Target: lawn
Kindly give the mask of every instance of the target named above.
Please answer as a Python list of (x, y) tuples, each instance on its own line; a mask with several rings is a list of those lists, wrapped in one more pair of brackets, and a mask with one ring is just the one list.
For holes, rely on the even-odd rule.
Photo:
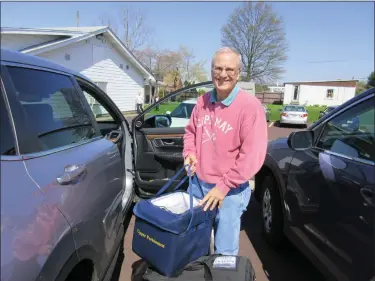
[[(163, 114), (167, 111), (173, 112), (172, 111), (181, 103), (179, 102), (168, 102), (160, 104), (159, 109), (159, 111), (156, 110), (156, 108), (153, 108), (150, 112), (146, 114), (146, 116), (148, 115)], [(148, 105), (144, 107), (146, 108), (150, 105)]]
[[(155, 108), (146, 115), (163, 114), (167, 111), (172, 111), (181, 103), (179, 102), (170, 102), (166, 103), (162, 103), (159, 108), (158, 112)], [(307, 106), (306, 108), (308, 111), (308, 115), (309, 113), (308, 119), (310, 123), (314, 122), (318, 120), (320, 111), (322, 111), (327, 107), (321, 106)], [(267, 107), (271, 110), (271, 114), (270, 121), (278, 121), (280, 118), (280, 112), (279, 110), (284, 106), (282, 105), (276, 105), (268, 104)]]

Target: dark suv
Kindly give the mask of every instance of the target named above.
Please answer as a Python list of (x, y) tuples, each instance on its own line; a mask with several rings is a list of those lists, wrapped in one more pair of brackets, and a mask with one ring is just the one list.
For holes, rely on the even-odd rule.
[(341, 105), (323, 117), (306, 130), (292, 133), (288, 138), (282, 138), (269, 142), (265, 163), (255, 178), (255, 196), (261, 204), (263, 219), (263, 232), (268, 243), (276, 248), (281, 247), (286, 237), (301, 250), (321, 271), (329, 280), (348, 281), (367, 281), (374, 280), (374, 224), (375, 202), (375, 173), (374, 169), (375, 155), (374, 112), (374, 87)]

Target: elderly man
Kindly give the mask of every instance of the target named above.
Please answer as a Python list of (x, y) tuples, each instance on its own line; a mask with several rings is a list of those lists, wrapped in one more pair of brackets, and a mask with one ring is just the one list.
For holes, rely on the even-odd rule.
[[(248, 182), (260, 169), (265, 159), (267, 144), (267, 126), (264, 111), (261, 103), (255, 96), (246, 92), (238, 87), (237, 82), (240, 75), (241, 63), (241, 57), (235, 50), (226, 47), (218, 50), (213, 56), (211, 68), (212, 79), (215, 89), (199, 97), (188, 124), (185, 129), (183, 154), (186, 164), (191, 165), (191, 171), (197, 175), (193, 180), (190, 192), (200, 199), (205, 211), (209, 208), (213, 209), (218, 205), (219, 211), (214, 225), (215, 241), (215, 254), (237, 255), (239, 248), (239, 238), (241, 223), (241, 216), (246, 209), (251, 197), (251, 190)], [(201, 194), (199, 184), (202, 188), (204, 194)]]

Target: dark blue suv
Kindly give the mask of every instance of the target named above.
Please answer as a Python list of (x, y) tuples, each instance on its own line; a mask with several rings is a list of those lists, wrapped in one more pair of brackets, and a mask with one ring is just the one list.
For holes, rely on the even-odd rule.
[(329, 280), (350, 281), (367, 281), (374, 280), (374, 228), (375, 196), (374, 164), (375, 160), (374, 111), (374, 87), (337, 107), (306, 130), (294, 132), (287, 138), (278, 139), (270, 142), (265, 162), (255, 179), (255, 196), (261, 204), (263, 220), (263, 233), (268, 243), (276, 248), (280, 247), (286, 238), (296, 245)]

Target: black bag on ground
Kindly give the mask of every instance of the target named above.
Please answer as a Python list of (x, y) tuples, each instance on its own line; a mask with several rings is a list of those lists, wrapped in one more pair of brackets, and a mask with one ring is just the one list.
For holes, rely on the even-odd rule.
[(254, 270), (248, 258), (240, 256), (210, 255), (202, 257), (193, 262), (189, 263), (185, 268), (181, 275), (177, 277), (171, 278), (161, 275), (143, 260), (138, 261), (133, 267), (132, 281), (255, 281), (256, 279)]

